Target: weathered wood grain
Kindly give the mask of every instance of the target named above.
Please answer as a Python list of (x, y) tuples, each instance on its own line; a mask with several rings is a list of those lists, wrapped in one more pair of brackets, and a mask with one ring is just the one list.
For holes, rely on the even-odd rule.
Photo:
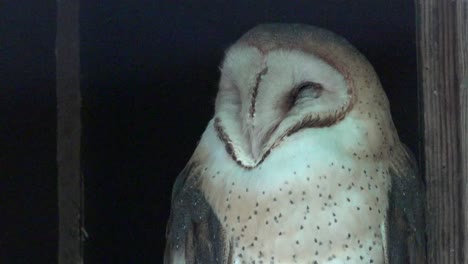
[(464, 202), (463, 210), (465, 211), (464, 222), (464, 245), (463, 249), (464, 255), (464, 262), (468, 261), (468, 238), (465, 237), (468, 236), (468, 1), (457, 1), (457, 10), (460, 10), (457, 14), (457, 24), (459, 28), (459, 35), (457, 39), (458, 51), (459, 53), (458, 68), (461, 77), (460, 105), (460, 113), (461, 117), (460, 121), (461, 135), (461, 154), (462, 174), (464, 175), (463, 188), (463, 204)]
[(417, 38), (418, 50), (419, 84), (423, 102), (422, 112), (424, 125), (425, 154), (425, 174), (427, 186), (427, 227), (428, 249), (428, 264), (459, 264), (468, 261), (465, 236), (468, 232), (466, 215), (468, 211), (466, 200), (467, 186), (467, 114), (468, 109), (466, 85), (463, 89), (463, 80), (467, 80), (468, 51), (467, 46), (467, 23), (468, 9), (466, 0), (416, 0), (416, 19), (418, 26)]
[(81, 105), (80, 88), (80, 52), (79, 29), (79, 0), (57, 0), (57, 26), (56, 49), (56, 84), (57, 106), (57, 152), (58, 186), (59, 232), (58, 264), (72, 264), (83, 263), (81, 228), (83, 220), (82, 215), (82, 180), (80, 170), (80, 142), (81, 130), (80, 109)]
[(464, 175), (463, 188), (463, 209), (465, 213), (464, 218), (464, 244), (463, 248), (464, 256), (464, 260), (468, 262), (468, 238), (466, 237), (468, 234), (468, 170), (468, 78), (466, 73), (461, 86), (460, 106), (461, 114), (461, 139), (462, 155), (461, 159), (462, 167), (462, 175)]
[(460, 136), (461, 152), (461, 171), (464, 178), (462, 187), (463, 189), (463, 209), (465, 213), (463, 220), (464, 230), (464, 244), (462, 249), (465, 263), (468, 261), (468, 237), (468, 1), (457, 1), (457, 22), (459, 34), (457, 39), (458, 51), (459, 52), (458, 59), (458, 66), (459, 76), (461, 76), (460, 90), (460, 126), (461, 132)]

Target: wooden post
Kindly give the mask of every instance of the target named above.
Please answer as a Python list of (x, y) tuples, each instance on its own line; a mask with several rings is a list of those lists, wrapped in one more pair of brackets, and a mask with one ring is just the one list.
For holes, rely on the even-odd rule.
[(462, 209), (465, 213), (462, 224), (464, 227), (464, 244), (462, 249), (463, 253), (464, 261), (468, 261), (468, 237), (468, 0), (457, 2), (457, 22), (459, 34), (457, 38), (457, 46), (459, 51), (458, 60), (458, 65), (457, 65), (461, 83), (460, 84), (461, 91), (460, 92), (460, 126), (461, 132), (460, 136), (461, 150), (461, 172), (463, 176), (462, 193), (463, 191)]
[(57, 104), (57, 151), (58, 185), (59, 231), (58, 264), (72, 264), (83, 263), (82, 230), (83, 218), (82, 214), (83, 206), (82, 197), (83, 193), (82, 180), (80, 169), (80, 148), (81, 126), (80, 110), (81, 106), (80, 87), (80, 56), (79, 25), (79, 0), (57, 0), (57, 26), (56, 49), (56, 82)]
[(468, 34), (467, 30), (468, 4), (467, 0), (416, 0), (416, 16), (417, 26), (419, 81), (423, 103), (422, 111), (424, 124), (425, 156), (425, 175), (427, 186), (427, 216), (428, 264), (454, 264), (467, 263), (468, 259), (467, 241), (468, 229), (467, 215), (468, 209), (467, 196), (468, 170), (467, 123), (468, 113), (467, 96)]
[[(460, 99), (461, 121), (461, 130), (462, 164), (462, 175), (464, 175), (463, 188), (463, 205), (462, 209), (465, 213), (463, 225), (464, 225), (464, 244), (463, 248), (464, 256), (464, 260), (468, 262), (468, 238), (466, 237), (468, 234), (468, 81), (467, 74), (465, 74), (465, 78), (463, 79), (462, 88)], [(468, 34), (464, 35), (468, 37)], [(465, 66), (465, 70), (467, 69)]]

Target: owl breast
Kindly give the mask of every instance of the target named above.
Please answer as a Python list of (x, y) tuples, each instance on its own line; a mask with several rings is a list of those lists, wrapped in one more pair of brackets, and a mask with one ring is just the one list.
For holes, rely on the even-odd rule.
[[(208, 166), (202, 169), (202, 186), (210, 203), (224, 228), (231, 251), (233, 263), (383, 263), (384, 255), (384, 244), (383, 231), (388, 206), (387, 193), (389, 189), (390, 181), (385, 164), (374, 157), (359, 152), (353, 153), (336, 139), (328, 141), (327, 136), (330, 131), (323, 131), (323, 135), (311, 134), (307, 131), (297, 133), (288, 138), (262, 163), (257, 168), (247, 169), (239, 167), (224, 150), (223, 144), (214, 133), (208, 131), (204, 136), (199, 147), (200, 155)], [(205, 141), (211, 149), (203, 148)]]

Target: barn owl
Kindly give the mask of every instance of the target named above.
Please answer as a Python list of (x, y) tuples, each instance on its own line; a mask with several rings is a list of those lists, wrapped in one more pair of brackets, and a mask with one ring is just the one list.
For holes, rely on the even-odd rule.
[(338, 263), (425, 263), (424, 206), (424, 186), (416, 172), (415, 162), (407, 148), (400, 142), (390, 114), (389, 103), (376, 74), (369, 62), (346, 40), (326, 30), (307, 25), (265, 24), (251, 29), (229, 48), (222, 64), (214, 117), (208, 124), (190, 160), (177, 179), (173, 188), (171, 213), (167, 228), (165, 263), (303, 263), (307, 264)]

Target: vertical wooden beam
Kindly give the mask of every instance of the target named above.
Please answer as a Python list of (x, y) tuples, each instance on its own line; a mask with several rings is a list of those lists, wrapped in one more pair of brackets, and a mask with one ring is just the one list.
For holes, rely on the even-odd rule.
[(79, 23), (79, 0), (57, 0), (57, 26), (56, 49), (56, 83), (57, 105), (57, 151), (58, 185), (59, 231), (58, 264), (72, 264), (83, 263), (82, 240), (81, 226), (83, 222), (82, 211), (83, 207), (82, 198), (83, 193), (80, 169), (80, 153), (81, 121), (80, 112), (81, 106), (80, 83), (80, 54)]
[(468, 234), (468, 1), (457, 1), (457, 22), (459, 34), (457, 40), (457, 44), (459, 53), (458, 58), (458, 69), (461, 83), (460, 84), (461, 89), (460, 94), (460, 117), (461, 140), (460, 139), (461, 147), (461, 166), (462, 164), (461, 172), (463, 176), (462, 193), (463, 191), (463, 205), (462, 210), (466, 213), (463, 220), (464, 232), (464, 244), (462, 249), (465, 263), (468, 259)]
[[(465, 214), (464, 220), (463, 224), (465, 228), (464, 231), (464, 243), (463, 248), (464, 256), (464, 260), (468, 262), (468, 238), (465, 237), (468, 235), (468, 77), (467, 79), (468, 74), (465, 74), (465, 78), (463, 79), (460, 99), (461, 121), (461, 132), (462, 162), (462, 174), (464, 175), (463, 188), (463, 206), (462, 210), (464, 210)], [(468, 36), (468, 34), (465, 35)]]
[(466, 126), (467, 110), (466, 88), (462, 88), (463, 80), (467, 80), (468, 45), (467, 40), (467, 19), (468, 13), (466, 0), (416, 0), (416, 11), (418, 50), (419, 84), (422, 92), (424, 123), (425, 154), (425, 174), (427, 186), (427, 214), (428, 264), (459, 264), (468, 262), (465, 237), (468, 233), (466, 218), (468, 210), (466, 201), (467, 165), (467, 135), (468, 131)]

